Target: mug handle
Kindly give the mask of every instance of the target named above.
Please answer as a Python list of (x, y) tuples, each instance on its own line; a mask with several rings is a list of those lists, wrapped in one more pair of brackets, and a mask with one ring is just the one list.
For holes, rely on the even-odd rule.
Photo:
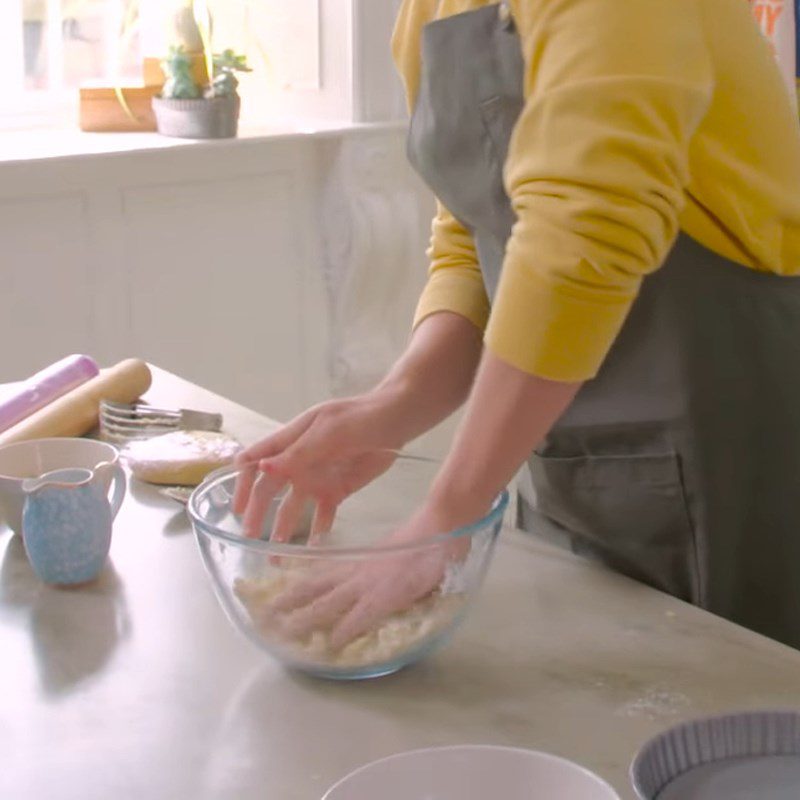
[(113, 483), (113, 494), (110, 501), (111, 506), (112, 520), (116, 518), (126, 494), (126, 475), (121, 465), (118, 462), (113, 468), (112, 485)]

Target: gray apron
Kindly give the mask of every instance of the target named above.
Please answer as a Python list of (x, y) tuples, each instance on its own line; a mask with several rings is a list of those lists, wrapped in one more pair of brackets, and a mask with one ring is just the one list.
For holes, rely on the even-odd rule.
[[(758, 272), (730, 262), (681, 233), (662, 268), (648, 277), (598, 376), (587, 384), (529, 462), (533, 490), (520, 497), (520, 523), (534, 531), (546, 525), (564, 532), (575, 551), (594, 558), (627, 575), (794, 646), (800, 645), (800, 280)], [(523, 105), (523, 61), (514, 22), (496, 4), (429, 23), (423, 31), (421, 81), (408, 139), (409, 159), (442, 202), (473, 235), (488, 296), (495, 293), (514, 214), (501, 179), (511, 133)]]

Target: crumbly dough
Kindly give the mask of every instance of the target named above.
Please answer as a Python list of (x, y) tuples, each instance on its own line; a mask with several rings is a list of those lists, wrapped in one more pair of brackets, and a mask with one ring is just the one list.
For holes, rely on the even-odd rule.
[(148, 439), (132, 441), (124, 450), (123, 454), (133, 474), (138, 479), (152, 484), (169, 485), (196, 486), (212, 471), (230, 463), (242, 446), (234, 439), (224, 433), (200, 431), (175, 431)]
[(326, 667), (357, 668), (376, 666), (391, 660), (449, 625), (464, 603), (466, 595), (461, 593), (441, 595), (437, 592), (417, 602), (406, 611), (390, 616), (379, 626), (337, 650), (331, 647), (329, 630), (317, 630), (302, 639), (288, 637), (282, 630), (276, 617), (269, 612), (268, 607), (272, 600), (292, 582), (300, 577), (303, 570), (285, 572), (279, 576), (257, 580), (237, 579), (234, 584), (234, 592), (246, 609), (260, 635), (300, 661)]

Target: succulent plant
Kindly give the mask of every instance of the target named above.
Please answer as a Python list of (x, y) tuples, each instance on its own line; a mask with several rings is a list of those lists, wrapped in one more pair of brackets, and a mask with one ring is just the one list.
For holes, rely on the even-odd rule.
[(250, 72), (251, 68), (247, 64), (246, 56), (237, 54), (231, 49), (226, 49), (222, 53), (213, 55), (213, 69), (214, 75), (209, 94), (213, 96), (228, 96), (235, 93), (239, 83), (235, 72)]
[(203, 96), (208, 97), (229, 96), (235, 94), (239, 83), (235, 73), (251, 71), (245, 56), (236, 54), (232, 49), (227, 49), (221, 53), (213, 55), (213, 80), (203, 91), (193, 78), (191, 72), (192, 62), (190, 56), (182, 46), (171, 47), (166, 58), (160, 62), (166, 77), (161, 96), (165, 98), (178, 99), (195, 99)]

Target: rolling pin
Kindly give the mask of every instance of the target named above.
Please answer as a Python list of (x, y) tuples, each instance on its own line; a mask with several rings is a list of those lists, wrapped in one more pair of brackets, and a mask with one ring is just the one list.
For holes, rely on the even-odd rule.
[(85, 435), (98, 425), (99, 405), (102, 398), (122, 403), (131, 403), (142, 395), (150, 387), (152, 376), (146, 363), (137, 359), (127, 359), (109, 368), (101, 370), (99, 375), (67, 393), (17, 424), (0, 434), (0, 446), (30, 439), (54, 437), (73, 437)]
[(0, 400), (0, 432), (7, 430), (78, 386), (90, 380), (99, 374), (99, 367), (89, 356), (76, 354), (64, 358), (38, 372), (20, 384), (19, 388), (4, 400)]

